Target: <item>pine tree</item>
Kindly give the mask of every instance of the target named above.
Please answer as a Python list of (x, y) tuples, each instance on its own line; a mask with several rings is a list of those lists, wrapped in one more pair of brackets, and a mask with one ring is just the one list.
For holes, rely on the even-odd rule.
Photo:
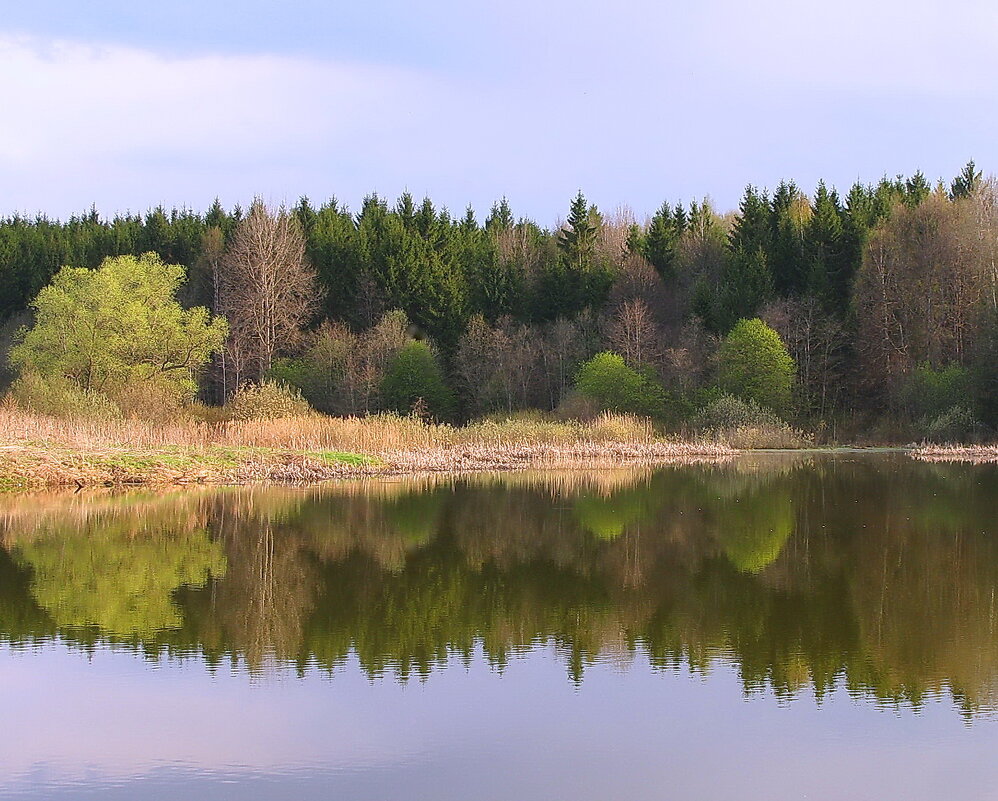
[(904, 182), (904, 193), (903, 202), (912, 209), (921, 204), (931, 193), (931, 187), (922, 172), (918, 171), (910, 178)]
[(950, 198), (954, 200), (971, 197), (976, 191), (980, 185), (982, 178), (982, 172), (977, 170), (974, 161), (970, 160), (957, 177), (952, 181), (950, 192)]
[(807, 269), (804, 230), (811, 216), (811, 206), (793, 182), (781, 182), (774, 194), (771, 204), (771, 242), (770, 263), (775, 291), (784, 297), (800, 293), (806, 285)]
[(490, 233), (509, 230), (513, 228), (515, 221), (510, 206), (506, 197), (504, 197), (494, 204), (489, 215), (486, 220), (485, 227)]
[(842, 209), (837, 193), (829, 190), (823, 181), (818, 184), (814, 202), (814, 212), (806, 228), (806, 244), (809, 266), (808, 282), (811, 293), (821, 298), (831, 308), (842, 308), (846, 301), (851, 273), (845, 259), (846, 252)]
[(652, 218), (642, 243), (642, 253), (665, 281), (672, 281), (675, 277), (675, 263), (678, 240), (681, 233), (678, 227), (670, 206), (666, 201)]
[(760, 249), (765, 255), (769, 252), (771, 245), (771, 213), (766, 192), (760, 193), (752, 186), (748, 186), (740, 203), (739, 210), (729, 238), (729, 247), (732, 252), (742, 251), (748, 254)]
[(599, 217), (595, 207), (590, 207), (580, 190), (571, 204), (567, 225), (558, 234), (558, 244), (567, 260), (575, 270), (583, 271), (590, 266), (595, 256), (597, 239), (599, 230)]

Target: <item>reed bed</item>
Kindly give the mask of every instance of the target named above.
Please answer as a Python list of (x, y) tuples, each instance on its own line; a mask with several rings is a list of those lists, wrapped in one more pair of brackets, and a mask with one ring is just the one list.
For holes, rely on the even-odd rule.
[(952, 446), (927, 445), (911, 450), (911, 456), (916, 459), (927, 462), (963, 462), (975, 464), (998, 463), (998, 445), (982, 446)]
[(528, 467), (573, 468), (723, 459), (734, 453), (728, 446), (714, 441), (672, 442), (661, 441), (648, 421), (631, 416), (604, 414), (590, 421), (560, 422), (531, 417), (484, 421), (463, 427), (432, 423), (413, 416), (384, 415), (340, 418), (312, 415), (266, 420), (158, 423), (119, 419), (64, 419), (35, 414), (6, 401), (0, 405), (0, 485), (19, 486), (180, 483), (310, 482), (348, 475), (524, 469)]

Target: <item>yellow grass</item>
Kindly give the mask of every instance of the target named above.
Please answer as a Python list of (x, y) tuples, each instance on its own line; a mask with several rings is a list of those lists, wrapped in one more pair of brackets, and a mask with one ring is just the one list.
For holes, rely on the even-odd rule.
[(588, 422), (556, 422), (530, 417), (483, 421), (466, 427), (429, 423), (414, 417), (380, 415), (361, 418), (339, 418), (317, 415), (253, 421), (158, 423), (136, 420), (61, 419), (27, 412), (8, 400), (0, 405), (0, 485), (24, 485), (218, 482), (237, 483), (256, 480), (311, 481), (351, 474), (515, 469), (533, 466), (583, 467), (596, 465), (635, 464), (724, 458), (733, 452), (717, 442), (668, 442), (658, 439), (649, 421), (624, 415), (604, 415)]

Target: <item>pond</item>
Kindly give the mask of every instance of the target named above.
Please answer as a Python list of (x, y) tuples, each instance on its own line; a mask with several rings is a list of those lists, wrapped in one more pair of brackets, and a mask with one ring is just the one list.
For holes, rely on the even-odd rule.
[(987, 466), (921, 464), (902, 454), (841, 453), (741, 456), (725, 464), (585, 472), (577, 471), (345, 481), (318, 486), (0, 496), (0, 799), (433, 799), (867, 799), (998, 798), (998, 516), (998, 468)]

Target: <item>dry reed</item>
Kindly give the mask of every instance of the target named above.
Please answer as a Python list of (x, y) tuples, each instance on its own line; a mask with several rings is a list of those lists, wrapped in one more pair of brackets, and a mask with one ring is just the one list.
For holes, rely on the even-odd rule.
[(964, 462), (975, 464), (998, 463), (998, 445), (986, 446), (947, 446), (927, 445), (915, 449), (910, 452), (911, 456), (918, 460), (929, 462)]
[(734, 452), (725, 445), (710, 441), (666, 442), (657, 439), (649, 421), (629, 416), (605, 414), (587, 422), (558, 422), (529, 418), (481, 422), (465, 427), (431, 423), (412, 416), (385, 415), (340, 418), (313, 415), (267, 420), (165, 423), (114, 419), (63, 419), (30, 413), (9, 402), (0, 404), (0, 483), (12, 486), (175, 483), (240, 483), (257, 480), (307, 482), (342, 476), (380, 473), (504, 470), (536, 466), (569, 468), (722, 459)]

